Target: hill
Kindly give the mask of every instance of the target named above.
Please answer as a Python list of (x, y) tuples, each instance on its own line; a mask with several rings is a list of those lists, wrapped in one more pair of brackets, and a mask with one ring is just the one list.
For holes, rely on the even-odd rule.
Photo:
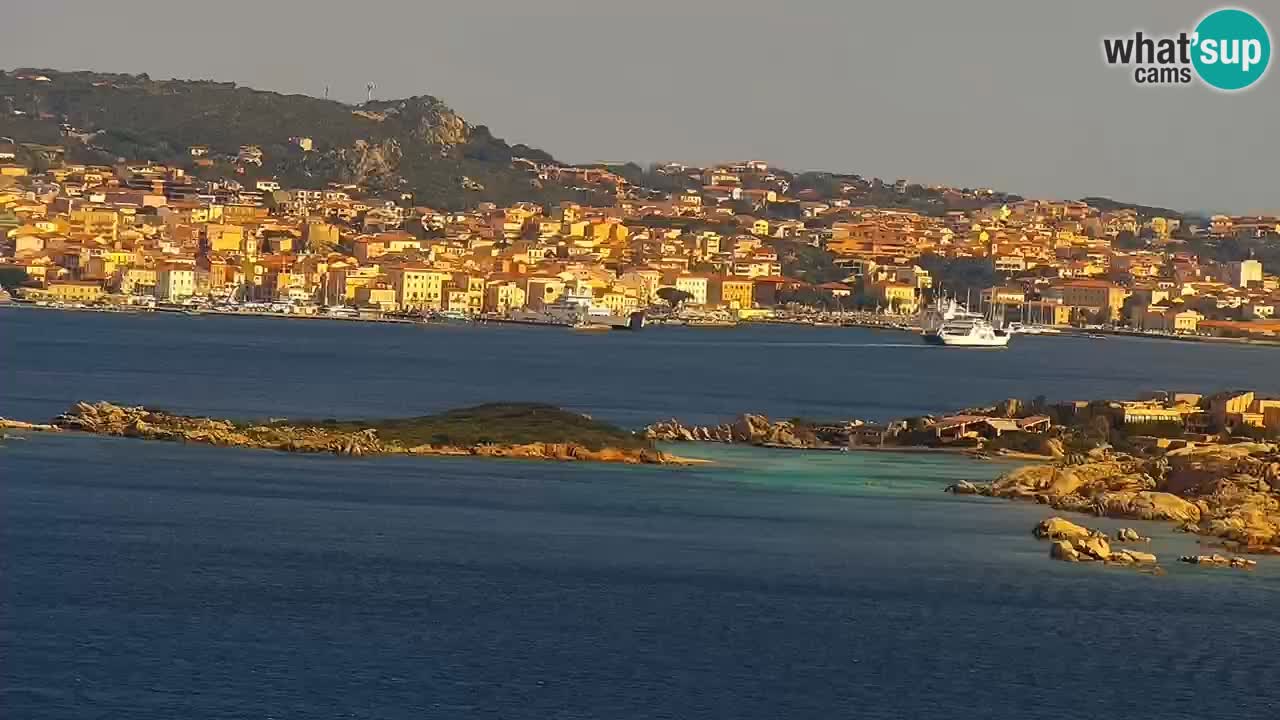
[(1091, 196), (1080, 198), (1082, 202), (1106, 212), (1121, 210), (1132, 210), (1142, 218), (1161, 217), (1172, 219), (1195, 219), (1190, 215), (1181, 211), (1162, 207), (1137, 204), (1119, 201), (1105, 197)]
[(480, 444), (577, 443), (594, 450), (609, 447), (633, 449), (647, 446), (642, 438), (619, 427), (550, 405), (535, 403), (492, 403), (473, 407), (450, 410), (436, 415), (397, 419), (311, 422), (322, 427), (353, 432), (368, 428), (374, 428), (381, 438), (408, 446), (425, 443), (462, 446)]
[[(485, 200), (505, 204), (523, 200), (550, 202), (562, 199), (588, 200), (578, 191), (536, 179), (529, 171), (512, 166), (513, 156), (540, 162), (555, 162), (547, 152), (497, 139), (484, 125), (472, 125), (437, 98), (427, 95), (353, 105), (306, 96), (260, 91), (230, 83), (187, 80), (153, 80), (146, 75), (21, 69), (0, 73), (0, 135), (20, 142), (63, 145), (68, 161), (101, 164), (145, 160), (189, 168), (202, 177), (230, 176), (242, 182), (273, 178), (290, 187), (319, 188), (330, 182), (361, 184), (376, 193), (411, 193), (418, 204), (457, 209)], [(235, 162), (241, 146), (256, 146), (262, 150), (262, 166)], [(209, 155), (198, 169), (189, 148), (206, 145)], [(311, 138), (309, 152), (292, 138)]]

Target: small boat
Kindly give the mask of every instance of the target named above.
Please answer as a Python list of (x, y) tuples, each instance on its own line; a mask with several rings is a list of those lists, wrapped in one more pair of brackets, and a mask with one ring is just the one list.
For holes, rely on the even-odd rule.
[(580, 323), (572, 326), (575, 331), (592, 332), (606, 332), (610, 331), (614, 328), (609, 325), (600, 323)]
[(737, 320), (712, 318), (687, 319), (683, 324), (689, 327), (710, 328), (726, 328), (737, 327)]
[(472, 323), (472, 319), (463, 312), (456, 310), (445, 310), (441, 311), (433, 311), (423, 316), (422, 322), (433, 324), (468, 324)]

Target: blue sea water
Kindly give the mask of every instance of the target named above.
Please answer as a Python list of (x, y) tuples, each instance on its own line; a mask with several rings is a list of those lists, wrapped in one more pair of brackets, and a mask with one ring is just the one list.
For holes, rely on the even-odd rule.
[[(947, 496), (940, 489), (956, 479), (991, 477), (1003, 466), (929, 454), (792, 452), (717, 446), (679, 446), (715, 463), (685, 468), (409, 458), (344, 459), (69, 435), (28, 434), (0, 448), (0, 715), (16, 718), (460, 718), (1060, 718), (1274, 718), (1280, 705), (1280, 564), (1263, 560), (1257, 572), (1217, 571), (1167, 562), (1197, 545), (1164, 525), (1138, 523), (1169, 571), (1166, 576), (1051, 561), (1028, 530), (1047, 513), (1036, 505)], [(665, 415), (717, 417), (750, 408), (781, 414), (897, 414), (1036, 390), (1052, 397), (1089, 396), (1143, 387), (1276, 384), (1272, 351), (1115, 340), (1106, 357), (1086, 341), (1047, 339), (1002, 353), (953, 353), (886, 347), (908, 336), (860, 331), (778, 329), (599, 337), (521, 329), (433, 329), (241, 319), (114, 317), (9, 310), (0, 314), (0, 414), (34, 420), (52, 415), (76, 399), (101, 397), (225, 415), (389, 415), (494, 399), (560, 399), (603, 417), (636, 424)], [(1016, 376), (1020, 392), (1004, 390), (1004, 374)]]
[(1280, 395), (1280, 354), (1275, 347), (1209, 345), (1129, 338), (1018, 337), (1006, 351), (962, 351), (925, 345), (915, 335), (891, 330), (765, 326), (736, 329), (655, 328), (639, 333), (577, 333), (566, 329), (496, 326), (470, 328), (251, 318), (193, 317), (164, 314), (126, 316), (25, 310), (0, 310), (0, 413), (23, 418), (48, 418), (80, 399), (110, 399), (179, 411), (235, 416), (354, 417), (420, 413), (489, 401), (545, 400), (636, 427), (673, 415), (689, 421), (716, 422), (748, 410), (786, 417), (887, 419), (1041, 394), (1055, 400), (1133, 396), (1141, 391), (1166, 389), (1207, 390), (1246, 387)]

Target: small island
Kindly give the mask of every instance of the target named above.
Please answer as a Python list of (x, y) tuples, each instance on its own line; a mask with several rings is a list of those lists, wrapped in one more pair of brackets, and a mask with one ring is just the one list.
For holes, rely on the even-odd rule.
[[(258, 423), (188, 416), (148, 408), (80, 402), (46, 425), (3, 420), (0, 427), (30, 430), (65, 430), (134, 438), (358, 457), (384, 455), (454, 456), (692, 466), (706, 461), (677, 456), (658, 449), (657, 442), (714, 442), (809, 450), (953, 450), (979, 457), (1036, 460), (985, 483), (958, 482), (945, 488), (953, 494), (1033, 501), (1059, 511), (1176, 523), (1179, 530), (1200, 535), (1231, 553), (1280, 555), (1280, 449), (1274, 439), (1280, 427), (1280, 400), (1257, 397), (1247, 390), (1212, 394), (1158, 393), (1132, 401), (1097, 400), (1048, 404), (1042, 397), (1029, 401), (1011, 400), (950, 415), (913, 417), (884, 424), (773, 419), (749, 414), (716, 426), (687, 426), (676, 420), (658, 422), (637, 433), (551, 405), (534, 403), (495, 403), (415, 417), (373, 420), (269, 420)], [(1082, 546), (1056, 549), (1054, 557), (1120, 561), (1099, 549)], [(1222, 565), (1217, 554), (1190, 558), (1193, 562)], [(1098, 531), (1075, 534), (1091, 543)], [(1231, 566), (1253, 567), (1244, 561)]]
[(459, 456), (672, 465), (691, 464), (699, 462), (660, 451), (648, 439), (619, 427), (553, 406), (534, 403), (494, 403), (417, 417), (373, 420), (299, 420), (277, 419), (261, 422), (240, 422), (226, 419), (186, 416), (149, 408), (123, 406), (105, 402), (80, 402), (45, 426), (6, 421), (8, 427), (32, 430), (69, 430), (103, 435), (306, 453), (326, 453), (352, 457), (388, 455)]

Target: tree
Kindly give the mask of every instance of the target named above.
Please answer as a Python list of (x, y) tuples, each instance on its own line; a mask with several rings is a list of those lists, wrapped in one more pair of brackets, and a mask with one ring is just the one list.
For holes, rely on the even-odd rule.
[(0, 267), (0, 286), (7, 290), (12, 290), (27, 282), (29, 278), (26, 272), (23, 268), (13, 267)]
[(1135, 235), (1132, 231), (1126, 230), (1121, 230), (1113, 241), (1113, 246), (1118, 249), (1127, 250), (1135, 250), (1145, 248), (1147, 244), (1145, 240)]
[(995, 270), (993, 263), (990, 258), (947, 258), (937, 255), (925, 255), (919, 259), (919, 265), (932, 276), (935, 290), (940, 288), (948, 295), (962, 299), (969, 295), (979, 297), (982, 290), (993, 286), (1003, 281), (1003, 277)]
[(657, 290), (657, 296), (669, 304), (673, 309), (682, 303), (693, 298), (692, 294), (686, 291), (673, 287), (662, 287)]
[(833, 309), (838, 306), (836, 300), (832, 294), (815, 288), (802, 286), (793, 290), (778, 290), (777, 299), (780, 304), (787, 305), (794, 304), (819, 309)]

